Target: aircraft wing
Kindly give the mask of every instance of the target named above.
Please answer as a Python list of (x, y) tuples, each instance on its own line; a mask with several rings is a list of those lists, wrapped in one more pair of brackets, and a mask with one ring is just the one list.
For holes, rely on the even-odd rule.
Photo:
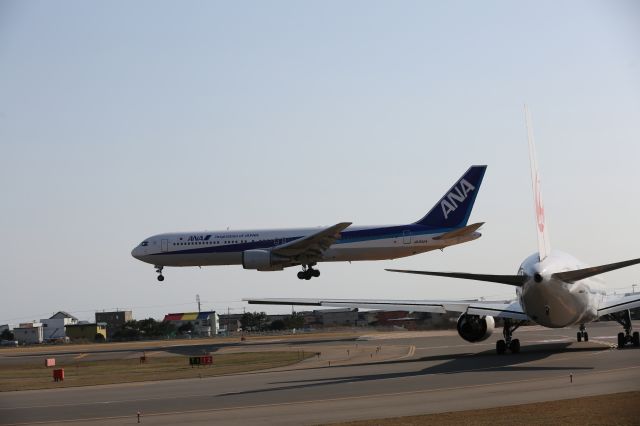
[(298, 258), (302, 257), (306, 259), (312, 259), (319, 258), (325, 250), (327, 250), (336, 240), (340, 238), (340, 233), (352, 224), (351, 222), (342, 222), (327, 228), (322, 229), (315, 233), (284, 244), (279, 245), (271, 249), (271, 252), (277, 255), (293, 258)]
[(605, 301), (598, 310), (598, 316), (601, 316), (639, 307), (640, 307), (640, 294), (634, 294), (626, 296), (614, 296), (606, 299)]
[(471, 301), (399, 300), (381, 300), (365, 299), (361, 300), (351, 299), (314, 299), (302, 298), (279, 299), (275, 298), (255, 299), (242, 299), (250, 304), (287, 305), (316, 306), (329, 307), (355, 308), (372, 309), (388, 311), (400, 311), (441, 313), (452, 312), (467, 313), (471, 315), (489, 315), (500, 318), (507, 318), (521, 320), (529, 320), (528, 316), (524, 312), (518, 302)]

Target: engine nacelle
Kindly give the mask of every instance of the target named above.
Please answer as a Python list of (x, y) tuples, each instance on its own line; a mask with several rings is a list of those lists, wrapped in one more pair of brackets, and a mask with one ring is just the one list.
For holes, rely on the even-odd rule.
[(289, 262), (289, 259), (272, 254), (269, 250), (253, 249), (255, 250), (247, 250), (243, 252), (242, 261), (243, 268), (261, 271), (274, 271), (283, 270), (285, 264)]
[(457, 329), (460, 336), (465, 340), (473, 343), (483, 341), (490, 337), (495, 327), (495, 321), (493, 317), (489, 316), (480, 316), (476, 315), (462, 314), (459, 318), (457, 324)]

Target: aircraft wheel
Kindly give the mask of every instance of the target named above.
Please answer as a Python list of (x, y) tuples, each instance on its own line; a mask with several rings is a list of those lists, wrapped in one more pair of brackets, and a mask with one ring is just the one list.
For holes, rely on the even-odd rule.
[(312, 275), (308, 273), (306, 273), (304, 279), (306, 280), (310, 280), (312, 277)]
[(320, 271), (315, 269), (313, 269), (312, 272), (312, 276), (315, 277), (319, 277), (320, 275)]
[(581, 342), (582, 340), (582, 332), (577, 332), (577, 342)]
[(587, 342), (589, 341), (589, 337), (587, 332), (585, 331), (583, 335), (584, 341)]
[(298, 279), (303, 280), (301, 279), (305, 279), (305, 272), (303, 271), (299, 271), (297, 274)]
[(636, 347), (640, 346), (640, 333), (636, 331), (636, 332), (633, 333), (633, 337), (632, 342), (633, 340), (633, 345)]
[(519, 339), (515, 339), (511, 341), (510, 345), (510, 349), (512, 353), (519, 353), (520, 349), (520, 344)]
[(623, 349), (625, 345), (625, 334), (621, 332), (621, 333), (618, 334), (618, 349)]
[(496, 343), (496, 350), (497, 354), (504, 354), (506, 351), (506, 344), (504, 340), (498, 340)]
[(163, 275), (159, 275), (157, 278), (157, 280), (161, 282), (164, 281), (164, 277)]

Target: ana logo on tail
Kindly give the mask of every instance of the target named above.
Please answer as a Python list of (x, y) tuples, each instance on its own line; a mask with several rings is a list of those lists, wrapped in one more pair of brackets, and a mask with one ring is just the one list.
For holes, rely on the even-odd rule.
[(445, 219), (447, 219), (449, 214), (455, 211), (461, 202), (462, 203), (466, 198), (469, 193), (475, 190), (475, 187), (471, 184), (465, 179), (461, 179), (459, 186), (457, 186), (443, 198), (441, 202), (441, 206), (443, 213)]

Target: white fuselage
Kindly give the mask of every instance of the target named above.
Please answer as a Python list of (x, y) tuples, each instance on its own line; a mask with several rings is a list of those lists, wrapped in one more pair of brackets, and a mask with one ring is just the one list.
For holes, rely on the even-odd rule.
[[(269, 249), (315, 233), (322, 228), (299, 228), (295, 229), (267, 230), (215, 231), (158, 234), (147, 239), (131, 251), (134, 257), (145, 262), (160, 266), (196, 266), (219, 265), (243, 265), (243, 254), (246, 250)], [(474, 240), (482, 235), (477, 231), (456, 238), (438, 239), (438, 237), (452, 229), (445, 228), (437, 229), (412, 224), (406, 225), (371, 227), (359, 227), (351, 226), (341, 233), (341, 238), (323, 253), (317, 262), (380, 260), (404, 257)]]
[[(569, 254), (553, 250), (541, 263), (537, 252), (523, 261), (518, 272), (531, 278), (521, 287), (517, 289), (517, 294), (524, 312), (535, 322), (546, 327), (557, 328), (590, 322), (598, 318), (598, 308), (606, 297), (606, 291), (601, 281), (593, 277), (569, 283), (552, 278), (551, 274), (585, 268), (584, 264)], [(541, 282), (536, 282), (535, 276), (541, 278)]]

